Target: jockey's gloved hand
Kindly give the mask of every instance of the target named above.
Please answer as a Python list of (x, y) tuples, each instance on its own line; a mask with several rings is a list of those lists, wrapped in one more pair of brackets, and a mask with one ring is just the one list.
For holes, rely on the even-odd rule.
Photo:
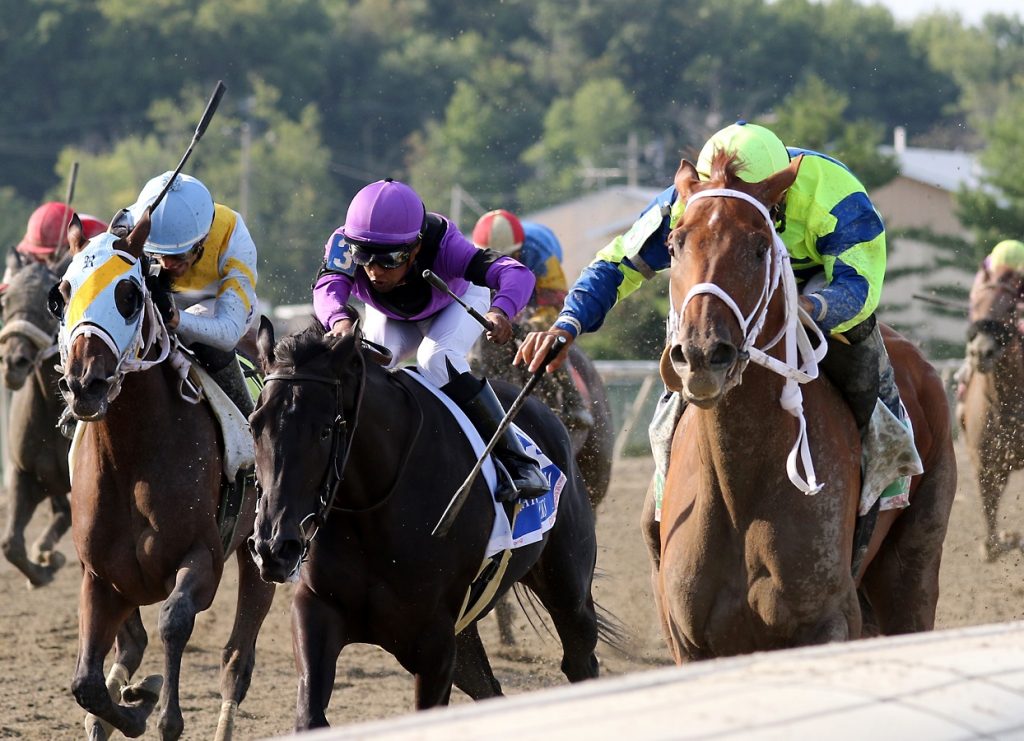
[(155, 306), (165, 324), (169, 323), (176, 313), (170, 283), (170, 275), (160, 270), (156, 275), (147, 275), (145, 281)]

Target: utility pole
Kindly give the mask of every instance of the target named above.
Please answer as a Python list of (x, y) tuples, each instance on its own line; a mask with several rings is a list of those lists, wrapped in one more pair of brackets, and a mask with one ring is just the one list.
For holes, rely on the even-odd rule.
[(636, 131), (630, 131), (627, 142), (627, 185), (631, 188), (636, 188), (638, 185), (638, 166), (639, 152), (638, 137)]

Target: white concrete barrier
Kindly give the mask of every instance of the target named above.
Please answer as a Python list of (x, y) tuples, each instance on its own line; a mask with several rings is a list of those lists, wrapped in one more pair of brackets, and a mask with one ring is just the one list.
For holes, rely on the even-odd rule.
[(624, 676), (301, 735), (303, 740), (349, 739), (442, 740), (627, 739), (824, 739), (828, 741), (906, 739), (1024, 739), (1024, 621), (759, 654), (699, 663)]

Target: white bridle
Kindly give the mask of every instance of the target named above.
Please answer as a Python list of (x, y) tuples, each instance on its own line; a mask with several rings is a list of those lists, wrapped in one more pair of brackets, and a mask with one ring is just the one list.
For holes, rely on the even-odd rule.
[[(744, 338), (738, 350), (749, 355), (750, 361), (786, 378), (779, 401), (782, 408), (798, 419), (799, 427), (797, 438), (787, 458), (787, 471), (790, 481), (800, 490), (809, 496), (817, 493), (825, 486), (816, 480), (808, 438), (800, 385), (818, 378), (818, 364), (825, 355), (827, 346), (823, 332), (799, 307), (796, 283), (787, 249), (775, 229), (767, 208), (755, 198), (743, 192), (725, 188), (716, 188), (693, 193), (687, 200), (687, 207), (699, 199), (711, 197), (728, 197), (743, 200), (754, 206), (764, 218), (772, 235), (772, 248), (765, 267), (764, 280), (759, 298), (749, 315), (745, 316), (732, 297), (715, 283), (699, 283), (690, 288), (677, 313), (670, 285), (669, 333), (674, 338), (680, 329), (683, 314), (690, 301), (698, 295), (711, 294), (723, 301), (734, 314), (744, 334)], [(761, 333), (767, 316), (770, 300), (781, 284), (784, 300), (783, 328), (762, 348), (753, 347), (752, 343)], [(783, 338), (785, 342), (785, 360), (780, 360), (766, 353)], [(817, 343), (812, 343), (807, 330), (808, 326), (815, 333)]]

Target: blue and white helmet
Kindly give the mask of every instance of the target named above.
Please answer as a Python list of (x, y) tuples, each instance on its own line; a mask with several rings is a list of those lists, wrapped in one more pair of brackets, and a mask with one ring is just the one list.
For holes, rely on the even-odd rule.
[[(209, 191), (197, 178), (181, 173), (176, 179), (153, 214), (151, 231), (144, 248), (146, 252), (165, 255), (177, 255), (186, 252), (209, 233), (214, 217), (214, 201)], [(154, 201), (174, 172), (168, 171), (148, 181), (129, 210), (132, 224), (137, 224), (148, 206)]]

